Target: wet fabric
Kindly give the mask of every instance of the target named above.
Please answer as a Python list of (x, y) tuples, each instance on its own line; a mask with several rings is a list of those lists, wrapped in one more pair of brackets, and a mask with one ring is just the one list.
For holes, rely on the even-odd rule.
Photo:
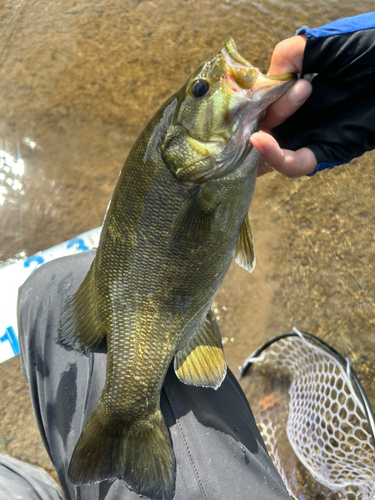
[(43, 469), (20, 461), (6, 455), (0, 454), (0, 500), (63, 500), (60, 490), (55, 482)]
[(318, 162), (315, 172), (346, 163), (368, 151), (375, 149), (375, 95), (373, 91), (375, 82), (375, 12), (365, 15), (339, 20), (320, 28), (312, 29), (305, 27), (298, 30), (297, 34), (306, 34), (307, 40), (304, 54), (302, 75), (314, 75), (312, 82), (313, 91), (310, 97), (296, 113), (272, 131), (282, 148), (296, 150), (302, 147), (308, 147), (313, 151)]
[[(95, 407), (105, 382), (106, 360), (106, 346), (86, 356), (60, 346), (56, 341), (61, 310), (68, 296), (75, 293), (87, 272), (96, 252), (91, 251), (53, 261), (42, 266), (21, 286), (19, 294), (18, 315), (22, 371), (29, 381), (31, 398), (38, 426), (48, 453), (55, 466), (66, 500), (139, 500), (139, 496), (128, 489), (123, 481), (117, 480), (76, 487), (67, 479), (67, 472), (74, 447), (91, 413)], [(170, 367), (161, 394), (161, 408), (170, 433), (177, 464), (177, 472), (175, 500), (202, 499), (207, 500), (278, 499), (289, 498), (281, 479), (267, 453), (246, 399), (233, 374), (229, 372), (222, 385), (218, 390), (188, 386), (179, 381)]]

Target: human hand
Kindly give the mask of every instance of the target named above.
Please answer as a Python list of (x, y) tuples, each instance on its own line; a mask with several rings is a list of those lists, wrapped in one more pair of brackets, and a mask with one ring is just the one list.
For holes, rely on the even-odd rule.
[[(312, 173), (317, 165), (317, 161), (313, 152), (309, 149), (304, 147), (295, 151), (280, 148), (278, 144), (269, 131), (283, 122), (297, 110), (307, 99), (311, 95), (312, 85), (306, 80), (301, 79), (296, 82), (286, 94), (269, 106), (267, 113), (261, 125), (261, 131), (252, 135), (251, 140), (253, 145), (261, 154), (258, 170), (258, 177), (275, 169), (287, 177), (298, 177)], [(268, 74), (274, 75), (286, 73), (301, 73), (306, 39), (305, 35), (298, 35), (282, 41), (274, 49)]]

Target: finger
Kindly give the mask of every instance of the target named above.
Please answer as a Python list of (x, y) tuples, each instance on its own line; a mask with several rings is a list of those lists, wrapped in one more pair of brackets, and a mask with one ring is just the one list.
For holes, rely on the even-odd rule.
[(266, 115), (261, 124), (261, 128), (265, 130), (269, 130), (277, 126), (282, 123), (298, 109), (309, 97), (312, 91), (312, 84), (306, 80), (302, 79), (296, 82), (287, 93), (270, 105), (267, 111)]
[(276, 45), (272, 56), (268, 74), (275, 75), (286, 73), (302, 73), (303, 57), (307, 39), (305, 35), (297, 35), (282, 41)]
[(263, 132), (259, 132), (252, 135), (251, 140), (255, 148), (260, 152), (262, 161), (269, 165), (261, 165), (260, 170), (260, 175), (269, 171), (269, 167), (273, 168), (288, 177), (295, 178), (310, 174), (315, 170), (317, 163), (315, 156), (311, 150), (305, 147), (295, 151), (281, 149), (275, 139), (269, 134)]
[(264, 161), (262, 157), (260, 157), (260, 159), (257, 171), (257, 177), (260, 177), (266, 174), (274, 171), (274, 169)]

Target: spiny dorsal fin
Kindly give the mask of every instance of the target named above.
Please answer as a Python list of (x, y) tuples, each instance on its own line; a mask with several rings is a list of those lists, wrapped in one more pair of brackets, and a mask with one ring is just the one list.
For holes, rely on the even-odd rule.
[(175, 241), (201, 244), (205, 239), (210, 231), (212, 222), (215, 212), (215, 207), (202, 209), (201, 198), (201, 189), (198, 189), (186, 200), (173, 222), (172, 231)]
[(252, 234), (249, 219), (247, 214), (241, 225), (236, 247), (234, 255), (234, 260), (236, 264), (240, 266), (246, 270), (250, 273), (254, 270), (256, 262), (254, 247), (254, 242)]
[(102, 343), (106, 334), (101, 328), (99, 319), (96, 308), (96, 300), (94, 286), (94, 268), (95, 258), (84, 280), (75, 294), (70, 297), (64, 308), (61, 316), (58, 337), (58, 342), (63, 345), (81, 352), (94, 349)]
[(188, 385), (211, 387), (215, 389), (219, 388), (226, 375), (227, 367), (224, 356), (213, 321), (213, 314), (209, 312), (202, 327), (199, 331), (184, 348), (177, 352), (174, 361), (174, 369), (177, 376), (181, 381)]

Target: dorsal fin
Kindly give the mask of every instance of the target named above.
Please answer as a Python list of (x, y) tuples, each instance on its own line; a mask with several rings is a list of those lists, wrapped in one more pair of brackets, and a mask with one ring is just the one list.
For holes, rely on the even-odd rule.
[(106, 332), (102, 330), (97, 312), (94, 285), (94, 272), (95, 258), (84, 280), (75, 294), (70, 297), (63, 310), (60, 321), (58, 337), (58, 342), (63, 345), (81, 352), (88, 350), (93, 350), (101, 344), (106, 336)]
[(251, 273), (254, 269), (256, 264), (256, 260), (254, 248), (254, 242), (252, 234), (249, 219), (247, 214), (241, 225), (240, 231), (238, 237), (237, 243), (234, 255), (234, 259), (235, 263)]
[(226, 375), (227, 367), (222, 349), (219, 342), (217, 332), (213, 321), (214, 319), (211, 310), (207, 315), (204, 324), (184, 348), (177, 352), (174, 361), (174, 367), (177, 377), (183, 382), (188, 385), (211, 387), (215, 389), (219, 388)]

